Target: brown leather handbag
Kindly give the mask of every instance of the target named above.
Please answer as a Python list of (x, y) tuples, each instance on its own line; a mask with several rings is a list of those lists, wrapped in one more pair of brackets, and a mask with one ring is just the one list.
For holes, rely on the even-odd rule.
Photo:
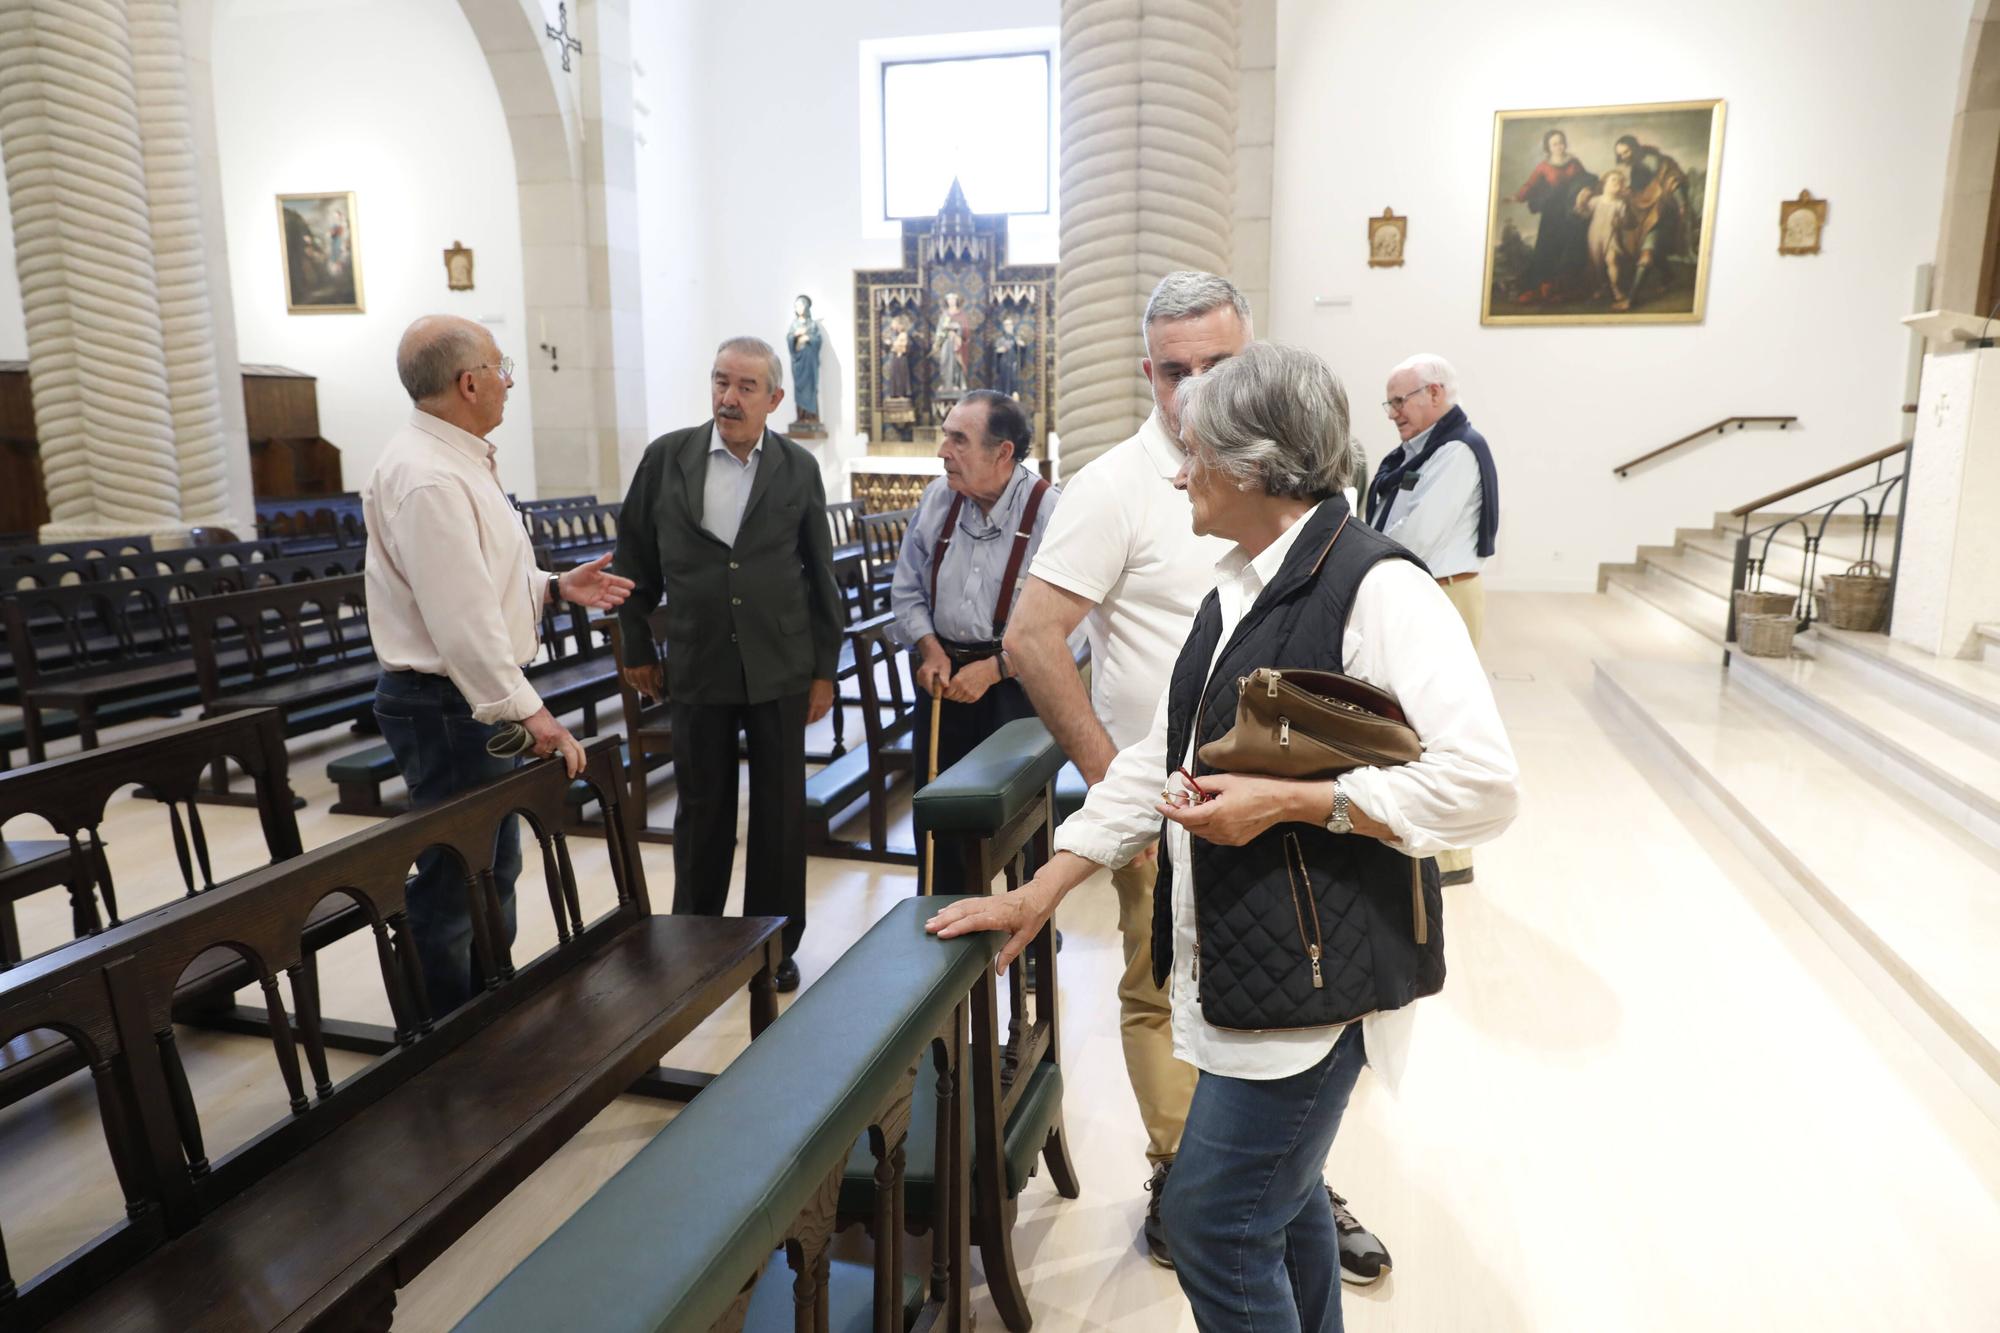
[[(1236, 721), (1227, 733), (1197, 749), (1201, 763), (1217, 771), (1304, 780), (1332, 778), (1359, 767), (1391, 767), (1416, 761), (1422, 754), (1422, 743), (1395, 699), (1386, 692), (1345, 674), (1321, 670), (1260, 668), (1239, 679)], [(1412, 859), (1412, 909), (1416, 943), (1427, 941), (1421, 860)]]

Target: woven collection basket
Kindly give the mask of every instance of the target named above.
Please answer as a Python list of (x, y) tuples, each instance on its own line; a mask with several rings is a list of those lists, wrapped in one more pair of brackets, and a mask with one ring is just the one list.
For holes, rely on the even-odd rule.
[(1797, 594), (1765, 591), (1737, 590), (1733, 595), (1735, 612), (1739, 618), (1748, 615), (1792, 615), (1796, 612)]
[(1821, 619), (1833, 628), (1869, 632), (1879, 631), (1885, 622), (1891, 581), (1874, 561), (1862, 561), (1851, 566), (1845, 574), (1823, 576), (1821, 580)]
[(1781, 614), (1739, 614), (1737, 618), (1737, 648), (1746, 654), (1761, 657), (1786, 657), (1790, 655), (1797, 624), (1794, 614), (1788, 612)]

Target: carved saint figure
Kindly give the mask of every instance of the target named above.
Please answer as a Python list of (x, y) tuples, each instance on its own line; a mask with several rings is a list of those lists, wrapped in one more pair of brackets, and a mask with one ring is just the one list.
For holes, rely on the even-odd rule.
[(956, 398), (969, 389), (971, 350), (968, 325), (959, 293), (951, 292), (944, 295), (945, 307), (938, 320), (932, 342), (931, 355), (937, 367), (936, 396)]
[(1002, 394), (1019, 399), (1022, 393), (1025, 368), (1028, 364), (1029, 342), (1025, 332), (1018, 330), (1015, 318), (1010, 315), (1002, 317), (1000, 333), (993, 342), (994, 371), (994, 387)]
[(818, 383), (822, 336), (820, 324), (812, 317), (812, 303), (809, 296), (801, 294), (795, 300), (795, 316), (788, 329), (787, 341), (792, 371), (794, 397), (800, 421), (815, 421), (819, 419)]

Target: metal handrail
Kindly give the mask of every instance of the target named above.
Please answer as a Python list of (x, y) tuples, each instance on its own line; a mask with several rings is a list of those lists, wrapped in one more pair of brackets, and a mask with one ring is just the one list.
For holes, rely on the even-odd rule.
[(1731, 425), (1735, 426), (1739, 431), (1749, 424), (1776, 424), (1781, 431), (1798, 420), (1797, 416), (1733, 416), (1704, 427), (1614, 468), (1614, 473), (1622, 478), (1632, 469), (1710, 434), (1723, 435)]
[(1911, 448), (1911, 441), (1907, 440), (1877, 451), (1843, 466), (1833, 469), (1729, 511), (1733, 517), (1746, 517), (1768, 505), (1806, 491), (1872, 464), (1879, 464)]
[[(1830, 522), (1844, 505), (1858, 504), (1863, 519), (1861, 561), (1876, 563), (1881, 524), (1893, 507), (1899, 516), (1907, 499), (1909, 444), (1873, 455), (1877, 479), (1854, 492), (1751, 531), (1747, 508), (1732, 512), (1742, 518), (1742, 529), (1735, 546), (1725, 643), (1736, 643), (1736, 591), (1757, 589), (1769, 564), (1771, 548), (1780, 532), (1797, 524), (1804, 538), (1797, 608), (1799, 632), (1809, 628), (1816, 617), (1817, 596), (1814, 586), (1820, 548)], [(1902, 525), (1899, 521), (1888, 575), (1890, 579), (1890, 616), (1893, 612), (1895, 584), (1899, 574)], [(1900, 453), (1904, 466), (1893, 476), (1884, 476), (1882, 464)], [(1762, 537), (1762, 545), (1753, 556), (1753, 544)], [(1851, 467), (1830, 475), (1843, 475)]]

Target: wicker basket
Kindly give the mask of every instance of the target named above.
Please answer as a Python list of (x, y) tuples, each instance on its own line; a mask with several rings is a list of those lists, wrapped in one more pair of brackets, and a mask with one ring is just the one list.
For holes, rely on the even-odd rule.
[(1786, 657), (1790, 655), (1797, 624), (1794, 615), (1788, 612), (1783, 614), (1739, 614), (1737, 621), (1737, 648), (1748, 655), (1762, 657)]
[(1739, 618), (1748, 615), (1781, 615), (1790, 616), (1796, 614), (1797, 594), (1765, 591), (1737, 590), (1734, 594), (1734, 609)]
[(1821, 619), (1833, 628), (1869, 632), (1879, 631), (1885, 622), (1891, 581), (1873, 561), (1863, 561), (1851, 566), (1845, 574), (1822, 576)]

